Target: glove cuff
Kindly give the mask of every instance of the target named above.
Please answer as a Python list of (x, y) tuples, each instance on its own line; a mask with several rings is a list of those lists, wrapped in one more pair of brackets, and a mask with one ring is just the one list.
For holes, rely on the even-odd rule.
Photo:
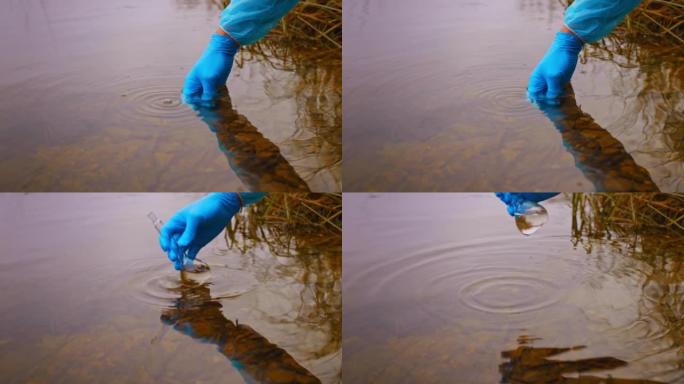
[(212, 34), (209, 42), (208, 49), (220, 52), (233, 56), (236, 54), (240, 46), (238, 42), (231, 37), (226, 35)]
[(236, 192), (213, 192), (208, 194), (204, 199), (213, 200), (217, 202), (228, 212), (232, 215), (239, 211), (241, 207), (241, 201)]
[(553, 45), (564, 50), (578, 55), (583, 47), (583, 41), (579, 37), (574, 34), (570, 32), (557, 32)]

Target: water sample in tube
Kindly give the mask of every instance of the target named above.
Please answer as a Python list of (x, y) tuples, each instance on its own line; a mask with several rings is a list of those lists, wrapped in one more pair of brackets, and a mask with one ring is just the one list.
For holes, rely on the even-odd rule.
[(530, 236), (539, 230), (548, 220), (548, 212), (544, 207), (534, 202), (526, 201), (519, 204), (516, 208), (514, 214), (516, 226), (521, 233), (526, 236)]

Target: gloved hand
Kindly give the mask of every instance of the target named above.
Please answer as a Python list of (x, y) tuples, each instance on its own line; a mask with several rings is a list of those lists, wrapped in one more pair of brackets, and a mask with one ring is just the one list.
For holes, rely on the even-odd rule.
[(190, 104), (199, 103), (204, 103), (211, 104), (219, 95), (219, 91), (220, 87), (224, 86), (230, 73), (235, 55), (239, 47), (238, 43), (230, 37), (226, 35), (213, 34), (207, 48), (186, 77), (182, 93), (183, 101)]
[(573, 34), (568, 32), (558, 32), (551, 46), (532, 73), (528, 85), (528, 97), (531, 102), (539, 104), (547, 103), (550, 104), (559, 104), (559, 98), (563, 93), (565, 84), (569, 83), (577, 64), (579, 54), (582, 48), (583, 44), (579, 38)]
[(560, 193), (554, 192), (536, 192), (538, 193), (530, 192), (524, 193), (502, 192), (496, 192), (495, 195), (507, 205), (507, 210), (509, 215), (513, 216), (517, 210), (518, 207), (525, 202), (532, 202), (537, 203), (541, 201), (549, 199), (559, 194)]
[(159, 241), (162, 249), (169, 254), (169, 259), (174, 263), (174, 267), (178, 270), (182, 269), (184, 255), (193, 261), (199, 251), (222, 231), (241, 207), (240, 199), (236, 193), (211, 193), (201, 199), (188, 205), (179, 211), (161, 228)]

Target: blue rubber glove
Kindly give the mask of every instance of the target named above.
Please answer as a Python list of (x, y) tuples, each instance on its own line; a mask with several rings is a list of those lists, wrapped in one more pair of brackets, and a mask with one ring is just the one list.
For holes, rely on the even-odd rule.
[(560, 193), (554, 192), (530, 192), (524, 193), (502, 192), (496, 192), (495, 195), (506, 204), (509, 215), (513, 216), (517, 210), (517, 209), (522, 203), (530, 201), (536, 203), (549, 199), (559, 194)]
[(532, 73), (528, 85), (528, 97), (531, 102), (541, 104), (545, 103), (552, 104), (559, 104), (559, 98), (563, 93), (565, 84), (569, 83), (576, 67), (579, 55), (583, 45), (582, 41), (576, 36), (571, 33), (562, 32), (558, 32), (551, 46)]
[(194, 260), (198, 252), (202, 248), (223, 231), (234, 215), (240, 210), (241, 200), (236, 193), (211, 193), (201, 199), (190, 204), (179, 211), (161, 228), (159, 240), (161, 248), (169, 254), (169, 259), (174, 263), (174, 267), (178, 270), (182, 269), (184, 264), (184, 257)]
[(189, 104), (201, 103), (204, 104), (212, 104), (214, 100), (218, 98), (219, 94), (219, 89), (225, 85), (231, 70), (234, 58), (239, 48), (239, 44), (229, 36), (213, 34), (207, 48), (186, 77), (182, 93), (183, 101)]

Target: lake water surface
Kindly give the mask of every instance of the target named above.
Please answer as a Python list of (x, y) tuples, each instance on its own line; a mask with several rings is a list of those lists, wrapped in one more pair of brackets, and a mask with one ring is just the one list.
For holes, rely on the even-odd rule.
[(589, 117), (577, 125), (559, 124), (552, 110), (544, 113), (527, 101), (525, 91), (529, 75), (550, 44), (561, 25), (563, 8), (558, 0), (461, 0), (457, 1), (437, 0), (421, 1), (355, 0), (344, 3), (344, 173), (345, 191), (545, 191), (642, 190), (645, 180), (651, 180), (661, 191), (680, 191), (684, 186), (683, 140), (684, 130), (684, 82), (682, 58), (643, 53), (637, 63), (611, 51), (602, 51), (603, 59), (590, 53), (578, 67), (572, 82), (576, 96), (569, 108), (572, 117), (581, 113)]
[[(185, 0), (157, 0), (142, 2), (127, 0), (96, 2), (81, 0), (12, 0), (5, 2), (0, 17), (0, 142), (0, 191), (196, 191), (249, 189), (341, 191), (339, 160), (341, 153), (341, 124), (330, 109), (311, 110), (305, 106), (326, 97), (300, 93), (302, 78), (307, 72), (278, 65), (279, 58), (237, 60), (228, 82), (232, 105), (229, 116), (235, 136), (227, 137), (200, 119), (192, 109), (180, 102), (180, 91), (186, 74), (208, 44), (210, 34), (216, 29), (220, 10), (213, 1)], [(321, 82), (322, 94), (335, 102), (340, 91)], [(327, 72), (339, 72), (339, 66), (332, 65)]]
[(201, 251), (198, 257), (210, 266), (210, 272), (180, 274), (174, 270), (158, 244), (156, 231), (145, 215), (152, 210), (162, 219), (167, 219), (179, 208), (200, 196), (188, 194), (146, 194), (124, 195), (100, 194), (0, 194), (0, 288), (4, 292), (0, 304), (0, 378), (3, 383), (157, 382), (268, 383), (289, 382), (294, 379), (308, 383), (340, 383), (341, 359), (340, 334), (341, 311), (340, 286), (341, 253), (339, 245), (307, 245), (301, 237), (289, 255), (274, 250), (267, 242), (236, 236), (238, 246), (229, 247), (221, 235)]
[(610, 375), (617, 383), (651, 383), (635, 379), (672, 383), (684, 383), (682, 319), (682, 286), (684, 279), (679, 260), (616, 240), (579, 240), (571, 235), (572, 221), (570, 205), (562, 196), (541, 204), (549, 211), (548, 223), (529, 238), (520, 234), (504, 205), (492, 194), (345, 194), (344, 270), (343, 377), (348, 382), (402, 383), (439, 383), (450, 382), (477, 383), (574, 383), (581, 372), (583, 383), (598, 383)]

